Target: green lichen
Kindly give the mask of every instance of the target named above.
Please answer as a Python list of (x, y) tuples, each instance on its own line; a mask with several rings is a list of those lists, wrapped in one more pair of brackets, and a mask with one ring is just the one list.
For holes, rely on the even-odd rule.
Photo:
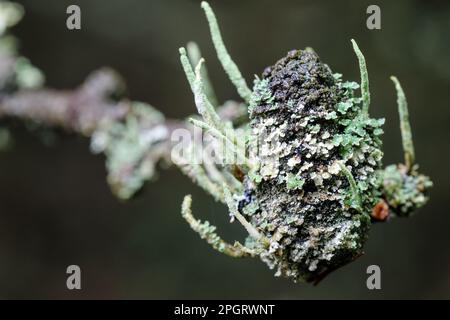
[(401, 217), (407, 217), (414, 213), (416, 209), (422, 207), (428, 200), (428, 191), (433, 185), (433, 184), (429, 177), (418, 173), (416, 165), (411, 172), (406, 171), (406, 166), (402, 165), (391, 165), (386, 167), (382, 173), (382, 182), (384, 197), (394, 214)]
[(182, 206), (182, 214), (183, 218), (187, 221), (193, 230), (198, 233), (201, 238), (207, 241), (215, 250), (233, 257), (239, 257), (252, 256), (256, 253), (244, 246), (238, 242), (236, 242), (232, 245), (226, 242), (222, 239), (216, 234), (216, 227), (212, 225), (207, 221), (202, 222), (194, 218), (191, 209), (192, 199), (190, 195), (187, 195), (184, 199)]
[(250, 101), (252, 93), (248, 87), (246, 81), (243, 77), (239, 69), (230, 56), (223, 42), (222, 38), (217, 21), (216, 17), (211, 8), (207, 2), (203, 1), (201, 5), (205, 13), (208, 20), (211, 34), (211, 37), (215, 47), (219, 61), (221, 62), (222, 66), (229, 77), (231, 81), (235, 86), (239, 94), (247, 103)]
[(268, 81), (269, 80), (265, 79), (260, 80), (257, 76), (254, 81), (253, 94), (252, 94), (248, 108), (249, 113), (251, 114), (256, 106), (260, 105), (263, 103), (265, 103), (269, 105), (273, 108), (273, 104), (272, 103), (274, 99), (270, 90), (268, 86)]
[(288, 190), (294, 190), (301, 189), (303, 186), (305, 182), (305, 180), (300, 177), (296, 175), (290, 174), (288, 174), (286, 180), (286, 186)]
[(16, 82), (19, 88), (26, 89), (32, 89), (40, 87), (44, 84), (45, 79), (42, 73), (39, 69), (32, 65), (28, 59), (22, 57), (17, 60), (15, 66), (16, 78)]

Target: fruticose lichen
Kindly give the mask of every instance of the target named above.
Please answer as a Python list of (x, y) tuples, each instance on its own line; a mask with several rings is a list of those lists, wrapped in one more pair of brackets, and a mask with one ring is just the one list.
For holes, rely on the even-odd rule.
[[(215, 16), (207, 3), (203, 1), (202, 5), (208, 19), (215, 48), (225, 71), (248, 107), (249, 122), (234, 129), (231, 124), (222, 122), (203, 87), (210, 82), (201, 75), (203, 61), (188, 61), (184, 48), (180, 49), (182, 63), (193, 92), (198, 110), (203, 120), (192, 120), (193, 124), (199, 126), (218, 139), (231, 134), (232, 143), (238, 129), (248, 143), (244, 154), (238, 155), (245, 160), (239, 166), (239, 176), (231, 169), (235, 166), (217, 166), (217, 170), (224, 176), (233, 174), (240, 183), (237, 187), (203, 176), (215, 188), (204, 188), (229, 207), (232, 220), (237, 219), (249, 233), (244, 246), (238, 243), (233, 246), (226, 243), (215, 234), (216, 228), (192, 218), (190, 197), (186, 198), (183, 207), (183, 215), (193, 228), (216, 249), (223, 252), (226, 246), (233, 256), (258, 256), (280, 276), (290, 277), (295, 281), (317, 282), (330, 272), (360, 256), (372, 222), (385, 220), (390, 216), (407, 216), (427, 202), (427, 191), (432, 185), (429, 178), (418, 173), (418, 168), (414, 161), (414, 152), (405, 95), (397, 79), (392, 78), (396, 86), (405, 158), (405, 164), (382, 167), (382, 127), (384, 120), (369, 117), (370, 96), (368, 75), (365, 60), (355, 41), (351, 40), (360, 66), (361, 83), (343, 81), (341, 74), (333, 73), (312, 49), (293, 50), (254, 79), (253, 91), (249, 89), (244, 79), (224, 46)], [(356, 93), (360, 87), (361, 97)]]

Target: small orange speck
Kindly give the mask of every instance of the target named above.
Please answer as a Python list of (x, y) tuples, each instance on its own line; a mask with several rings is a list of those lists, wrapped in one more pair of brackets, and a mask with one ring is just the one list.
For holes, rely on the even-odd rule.
[(374, 207), (372, 211), (371, 216), (375, 219), (380, 221), (384, 221), (388, 218), (389, 214), (389, 207), (385, 201), (384, 200), (380, 200)]

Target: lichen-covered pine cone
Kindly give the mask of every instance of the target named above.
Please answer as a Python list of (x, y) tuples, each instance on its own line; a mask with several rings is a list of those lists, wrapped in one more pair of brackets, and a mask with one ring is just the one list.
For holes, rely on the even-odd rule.
[[(233, 221), (235, 217), (249, 233), (244, 246), (238, 242), (232, 245), (219, 238), (213, 225), (194, 219), (190, 208), (191, 199), (188, 195), (182, 205), (183, 216), (195, 231), (217, 250), (234, 257), (257, 256), (275, 270), (277, 276), (289, 277), (295, 281), (317, 282), (329, 273), (360, 256), (372, 222), (385, 221), (392, 216), (407, 217), (428, 201), (427, 191), (433, 185), (428, 177), (419, 173), (415, 159), (406, 98), (398, 80), (392, 77), (396, 90), (405, 163), (382, 168), (381, 136), (384, 119), (372, 119), (369, 114), (370, 97), (368, 76), (365, 59), (356, 42), (352, 40), (353, 48), (358, 59), (362, 84), (342, 81), (342, 74), (334, 73), (323, 63), (312, 49), (290, 51), (286, 56), (264, 71), (261, 78), (256, 77), (251, 91), (224, 46), (216, 18), (208, 4), (203, 1), (202, 5), (208, 19), (212, 37), (220, 62), (248, 108), (249, 120), (246, 124), (223, 123), (211, 101), (216, 100), (205, 87), (210, 87), (208, 80), (202, 76), (202, 61), (189, 61), (184, 48), (180, 48), (181, 62), (194, 95), (197, 108), (203, 120), (191, 119), (193, 124), (205, 130), (216, 139), (229, 145), (238, 162), (217, 165), (209, 175), (210, 167), (188, 166), (188, 172), (194, 172), (199, 185), (228, 206)], [(242, 136), (247, 143), (244, 154), (240, 150), (238, 140)]]
[[(361, 255), (370, 225), (370, 212), (379, 196), (378, 191), (379, 184), (378, 173), (381, 168), (381, 141), (379, 137), (383, 120), (371, 119), (361, 113), (361, 98), (355, 98), (353, 92), (359, 86), (352, 82), (341, 82), (339, 74), (333, 74), (328, 66), (322, 63), (314, 52), (305, 50), (295, 50), (263, 72), (262, 79), (255, 80), (250, 112), (251, 133), (256, 141), (254, 154), (258, 156), (259, 169), (251, 174), (246, 183), (246, 195), (240, 204), (242, 211), (249, 219), (271, 242), (270, 247), (260, 256), (268, 265), (277, 269), (277, 274), (307, 281), (312, 281)], [(356, 195), (351, 183), (356, 183)], [(349, 172), (355, 178), (352, 182)]]

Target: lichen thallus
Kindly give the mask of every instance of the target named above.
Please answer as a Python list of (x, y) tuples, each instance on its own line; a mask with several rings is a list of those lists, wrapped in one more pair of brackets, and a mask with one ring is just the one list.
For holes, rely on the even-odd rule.
[[(276, 268), (276, 275), (289, 277), (296, 281), (316, 282), (330, 272), (360, 256), (372, 222), (385, 220), (390, 216), (408, 216), (427, 201), (426, 191), (432, 184), (429, 178), (418, 173), (404, 92), (397, 78), (391, 76), (396, 88), (405, 163), (382, 168), (381, 136), (384, 119), (372, 119), (369, 115), (370, 96), (368, 75), (364, 56), (355, 41), (351, 41), (359, 63), (362, 84), (343, 82), (340, 74), (332, 73), (329, 67), (320, 61), (313, 49), (291, 51), (274, 65), (265, 69), (261, 78), (256, 77), (252, 91), (224, 45), (215, 15), (208, 3), (202, 2), (201, 6), (205, 12), (219, 61), (248, 109), (249, 120), (235, 129), (231, 122), (223, 121), (216, 111), (217, 101), (197, 46), (191, 42), (186, 48), (180, 48), (180, 60), (194, 96), (196, 107), (201, 118), (190, 118), (192, 125), (202, 128), (211, 136), (226, 142), (238, 160), (235, 165), (215, 165), (213, 169), (188, 163), (184, 168), (199, 185), (218, 200), (227, 205), (232, 219), (236, 218), (249, 234), (245, 243), (227, 243), (216, 234), (216, 227), (193, 217), (191, 209), (192, 196), (186, 195), (182, 205), (182, 215), (194, 230), (215, 249), (232, 257), (258, 256), (272, 268)], [(244, 135), (247, 141), (257, 140), (258, 151), (240, 148), (236, 143), (238, 135)], [(354, 90), (361, 88), (361, 97), (355, 97)], [(207, 170), (214, 170), (214, 175), (207, 174)], [(269, 142), (267, 137), (277, 137)]]

